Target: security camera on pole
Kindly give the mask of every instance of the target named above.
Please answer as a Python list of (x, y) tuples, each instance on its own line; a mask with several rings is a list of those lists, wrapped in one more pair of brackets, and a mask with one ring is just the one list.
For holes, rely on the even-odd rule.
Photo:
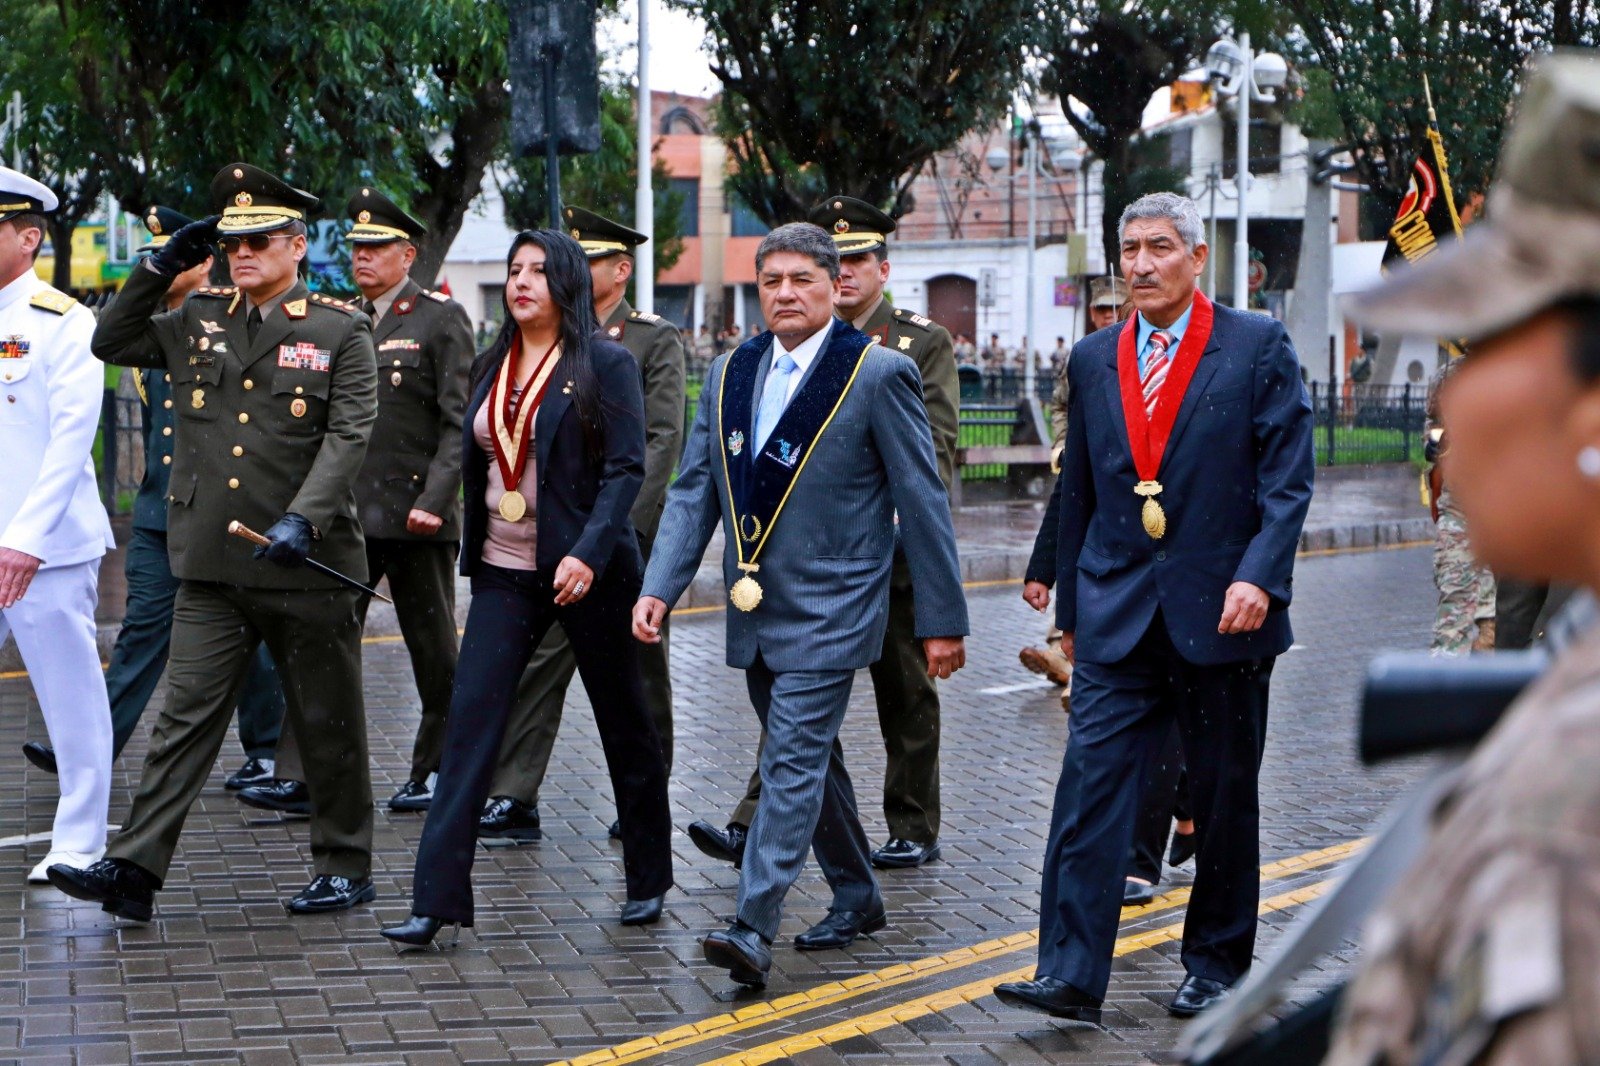
[(1211, 46), (1206, 56), (1205, 65), (1216, 93), (1221, 97), (1233, 96), (1237, 102), (1237, 151), (1236, 182), (1238, 205), (1234, 259), (1234, 300), (1236, 308), (1248, 310), (1249, 298), (1248, 192), (1249, 188), (1249, 111), (1251, 102), (1276, 103), (1276, 92), (1287, 83), (1288, 68), (1285, 59), (1274, 53), (1252, 54), (1249, 33), (1239, 33), (1238, 41), (1225, 36)]

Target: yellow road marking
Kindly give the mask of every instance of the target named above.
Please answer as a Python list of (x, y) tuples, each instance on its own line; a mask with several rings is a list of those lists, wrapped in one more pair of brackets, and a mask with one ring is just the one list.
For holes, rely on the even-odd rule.
[[(899, 964), (763, 1002), (573, 1058), (557, 1066), (599, 1066), (635, 1062), (862, 996), (1012, 954), (1038, 945), (1038, 929), (1002, 937), (940, 955)], [(1349, 857), (1367, 843), (1363, 838), (1269, 863), (1261, 868), (1262, 877), (1269, 880), (1290, 876)], [(1123, 919), (1134, 919), (1186, 905), (1191, 891), (1186, 887), (1165, 893), (1143, 907), (1124, 909)], [(1153, 934), (1141, 933), (1123, 939), (1130, 942)]]
[[(741, 1053), (712, 1060), (706, 1066), (753, 1066), (772, 1062), (847, 1039), (863, 1036), (976, 1000), (991, 994), (995, 985), (1005, 981), (1026, 980), (1033, 976), (1034, 968), (1030, 966), (924, 996), (852, 1019), (790, 1036)], [(1115, 944), (1113, 956), (1119, 957), (1181, 939), (1184, 924), (1180, 922), (1121, 938)], [(1311, 902), (1326, 893), (1334, 884), (1333, 878), (1261, 901), (1260, 914), (1289, 909)]]

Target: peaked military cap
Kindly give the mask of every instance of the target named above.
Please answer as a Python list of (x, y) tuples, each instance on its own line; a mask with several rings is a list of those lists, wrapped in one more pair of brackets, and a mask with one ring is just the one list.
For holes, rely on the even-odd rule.
[(1501, 332), (1570, 297), (1600, 295), (1600, 59), (1593, 50), (1565, 50), (1544, 57), (1532, 63), (1504, 140), (1495, 179), (1487, 195), (1487, 219), (1469, 226), (1460, 240), (1443, 245), (1420, 261), (1396, 269), (1383, 283), (1345, 300), (1347, 314), (1380, 331), (1475, 340)]
[(222, 168), (213, 179), (210, 190), (213, 209), (222, 215), (217, 231), (223, 236), (253, 234), (277, 229), (296, 221), (303, 222), (320, 206), (320, 199), (308, 192), (296, 188), (258, 168), (245, 163), (232, 163)]
[(831, 196), (815, 205), (807, 216), (808, 221), (826, 230), (832, 235), (841, 256), (845, 256), (880, 250), (886, 247), (887, 235), (895, 230), (896, 224), (891, 216), (868, 203), (848, 196)]
[(16, 170), (0, 166), (0, 222), (25, 213), (47, 213), (55, 210), (59, 204), (57, 196), (44, 184)]
[(165, 245), (177, 230), (195, 220), (171, 208), (152, 204), (145, 213), (143, 224), (150, 234), (150, 239), (136, 249), (136, 252), (151, 252)]
[(581, 207), (566, 207), (563, 211), (571, 236), (578, 241), (589, 259), (593, 259), (621, 253), (632, 254), (634, 248), (648, 240), (648, 236)]
[(1126, 282), (1114, 276), (1104, 276), (1091, 279), (1089, 285), (1089, 307), (1108, 307), (1118, 308), (1129, 300), (1130, 296)]
[(399, 240), (418, 241), (426, 231), (426, 226), (375, 189), (365, 186), (351, 197), (346, 209), (347, 216), (355, 224), (345, 238), (348, 242), (376, 244)]

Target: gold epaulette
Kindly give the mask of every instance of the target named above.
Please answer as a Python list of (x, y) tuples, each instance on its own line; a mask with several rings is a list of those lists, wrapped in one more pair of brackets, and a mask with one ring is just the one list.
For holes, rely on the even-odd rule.
[(239, 292), (236, 286), (206, 286), (195, 289), (191, 295), (196, 296), (201, 296), (217, 298), (232, 298)]
[(423, 295), (437, 302), (444, 303), (450, 302), (451, 297), (444, 293), (436, 291), (423, 289)]
[(313, 303), (345, 312), (351, 314), (359, 313), (359, 308), (353, 304), (338, 300), (320, 293), (311, 293), (309, 298)]
[(77, 305), (77, 301), (71, 297), (53, 288), (46, 288), (36, 293), (29, 301), (29, 305), (57, 315), (63, 315)]
[(634, 310), (630, 316), (631, 319), (651, 324), (656, 324), (662, 322), (661, 317), (656, 314)]
[(937, 325), (928, 318), (900, 308), (896, 308), (894, 314), (897, 320), (904, 321), (925, 329), (932, 329)]

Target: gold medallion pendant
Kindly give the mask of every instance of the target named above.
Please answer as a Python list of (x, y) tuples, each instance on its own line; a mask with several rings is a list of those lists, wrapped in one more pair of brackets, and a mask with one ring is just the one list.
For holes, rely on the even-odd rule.
[(527, 513), (527, 500), (517, 489), (505, 492), (498, 504), (498, 509), (502, 518), (510, 522), (520, 521)]
[(1145, 498), (1141, 511), (1141, 522), (1148, 535), (1153, 539), (1159, 539), (1164, 536), (1166, 529), (1166, 518), (1163, 508), (1155, 498), (1162, 490), (1162, 485), (1158, 481), (1146, 480), (1138, 483), (1134, 489), (1136, 494)]
[(734, 606), (744, 612), (753, 611), (763, 599), (763, 590), (757, 581), (750, 575), (759, 569), (758, 565), (739, 563), (740, 568), (745, 571), (744, 575), (735, 582), (730, 590), (730, 599)]

